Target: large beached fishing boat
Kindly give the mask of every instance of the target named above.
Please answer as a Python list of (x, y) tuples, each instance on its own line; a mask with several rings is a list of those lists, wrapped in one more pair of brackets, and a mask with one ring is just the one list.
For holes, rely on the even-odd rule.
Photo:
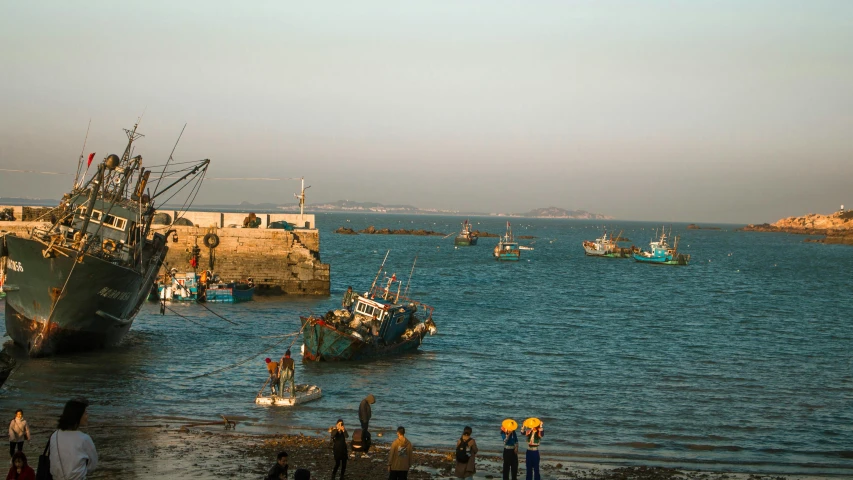
[(500, 239), (493, 252), (493, 256), (500, 261), (518, 261), (520, 258), (520, 251), (519, 244), (514, 239), (511, 228), (510, 222), (507, 222), (507, 227), (506, 234), (502, 237)]
[(644, 263), (662, 265), (680, 265), (685, 266), (689, 264), (690, 254), (681, 254), (677, 252), (679, 237), (675, 237), (674, 245), (670, 246), (667, 241), (667, 235), (662, 227), (659, 239), (650, 241), (650, 251), (641, 251), (632, 255), (637, 262)]
[(437, 330), (432, 318), (433, 307), (407, 298), (408, 284), (402, 294), (402, 280), (398, 280), (395, 274), (377, 283), (384, 267), (384, 260), (370, 289), (363, 295), (357, 295), (352, 306), (352, 313), (346, 310), (329, 311), (325, 316), (301, 317), (303, 332), (303, 359), (310, 361), (326, 361), (359, 360), (402, 353), (417, 350), (428, 332), (431, 336)]
[[(167, 238), (171, 232), (151, 233), (151, 222), (156, 211), (155, 201), (178, 185), (194, 184), (190, 191), (197, 192), (210, 160), (170, 165), (173, 170), (167, 171), (168, 164), (143, 168), (141, 155), (131, 157), (133, 142), (143, 136), (137, 132), (138, 123), (130, 130), (125, 129), (128, 140), (123, 156), (109, 155), (97, 167), (97, 171), (87, 182), (85, 171), (81, 177), (82, 156), (74, 186), (48, 215), (52, 222), (46, 227), (34, 227), (27, 236), (3, 235), (0, 239), (0, 257), (6, 256), (5, 319), (7, 334), (32, 356), (100, 348), (117, 344), (128, 331), (158, 272), (168, 249)], [(162, 169), (159, 178), (151, 179), (153, 168)], [(158, 181), (153, 193), (146, 187), (154, 180)], [(95, 154), (89, 156), (88, 168)]]
[(478, 236), (473, 233), (471, 229), (471, 225), (467, 219), (462, 223), (462, 229), (460, 232), (455, 238), (454, 242), (455, 246), (475, 246), (478, 240)]

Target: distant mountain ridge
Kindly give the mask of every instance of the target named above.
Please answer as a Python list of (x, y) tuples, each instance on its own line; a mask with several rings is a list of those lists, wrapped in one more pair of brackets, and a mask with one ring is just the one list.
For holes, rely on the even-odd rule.
[(557, 218), (580, 219), (609, 220), (614, 218), (612, 217), (595, 213), (591, 213), (584, 210), (568, 210), (552, 206), (552, 207), (534, 209), (518, 216), (537, 218)]
[[(376, 202), (360, 202), (345, 200), (340, 200), (333, 202), (304, 205), (306, 212), (354, 212), (377, 213), (416, 214), (432, 214), (486, 216), (499, 216), (541, 218), (592, 219), (612, 219), (612, 217), (601, 214), (588, 212), (584, 210), (569, 210), (557, 207), (537, 208), (525, 213), (493, 213), (439, 209), (424, 209), (410, 205), (402, 204), (386, 205)], [(299, 205), (295, 203), (287, 204), (279, 204), (268, 202), (254, 203), (243, 201), (238, 204), (195, 204), (190, 209), (206, 210), (272, 212), (282, 211), (289, 212), (299, 212)], [(0, 205), (53, 206), (58, 204), (59, 200), (10, 197), (0, 197)], [(163, 209), (173, 208), (177, 209), (185, 206), (167, 204), (157, 207)]]

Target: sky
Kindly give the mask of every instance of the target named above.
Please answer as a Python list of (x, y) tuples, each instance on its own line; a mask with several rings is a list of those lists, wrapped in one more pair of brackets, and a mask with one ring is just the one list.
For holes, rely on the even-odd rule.
[[(808, 213), (832, 213), (853, 196), (853, 1), (464, 1), (230, 2), (216, 1), (0, 1), (0, 168), (74, 173), (90, 119), (86, 153), (122, 153), (126, 140), (123, 131), (142, 117), (136, 149), (146, 164), (163, 164), (186, 123), (187, 127), (173, 157), (178, 161), (211, 158), (209, 178), (275, 177), (280, 181), (208, 180), (195, 203), (294, 203), (300, 177), (306, 178), (308, 204), (345, 200), (483, 212), (523, 212), (549, 206), (590, 211), (628, 220), (740, 223), (762, 223)], [(0, 171), (0, 196), (59, 198), (73, 182), (70, 177)]]

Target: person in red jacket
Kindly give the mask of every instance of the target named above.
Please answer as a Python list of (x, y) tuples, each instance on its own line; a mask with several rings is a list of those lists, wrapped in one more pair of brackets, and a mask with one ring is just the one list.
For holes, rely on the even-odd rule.
[(35, 480), (35, 471), (28, 465), (26, 455), (21, 451), (17, 451), (12, 458), (12, 465), (6, 478), (8, 480)]

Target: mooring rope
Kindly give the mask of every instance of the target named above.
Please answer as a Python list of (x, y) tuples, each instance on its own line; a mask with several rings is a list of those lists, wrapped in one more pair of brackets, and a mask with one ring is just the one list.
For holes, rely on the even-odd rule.
[(225, 321), (234, 325), (241, 325), (238, 323), (228, 319), (221, 315), (215, 312), (205, 305), (205, 303), (198, 300), (196, 300), (196, 303), (204, 308), (214, 315)]

